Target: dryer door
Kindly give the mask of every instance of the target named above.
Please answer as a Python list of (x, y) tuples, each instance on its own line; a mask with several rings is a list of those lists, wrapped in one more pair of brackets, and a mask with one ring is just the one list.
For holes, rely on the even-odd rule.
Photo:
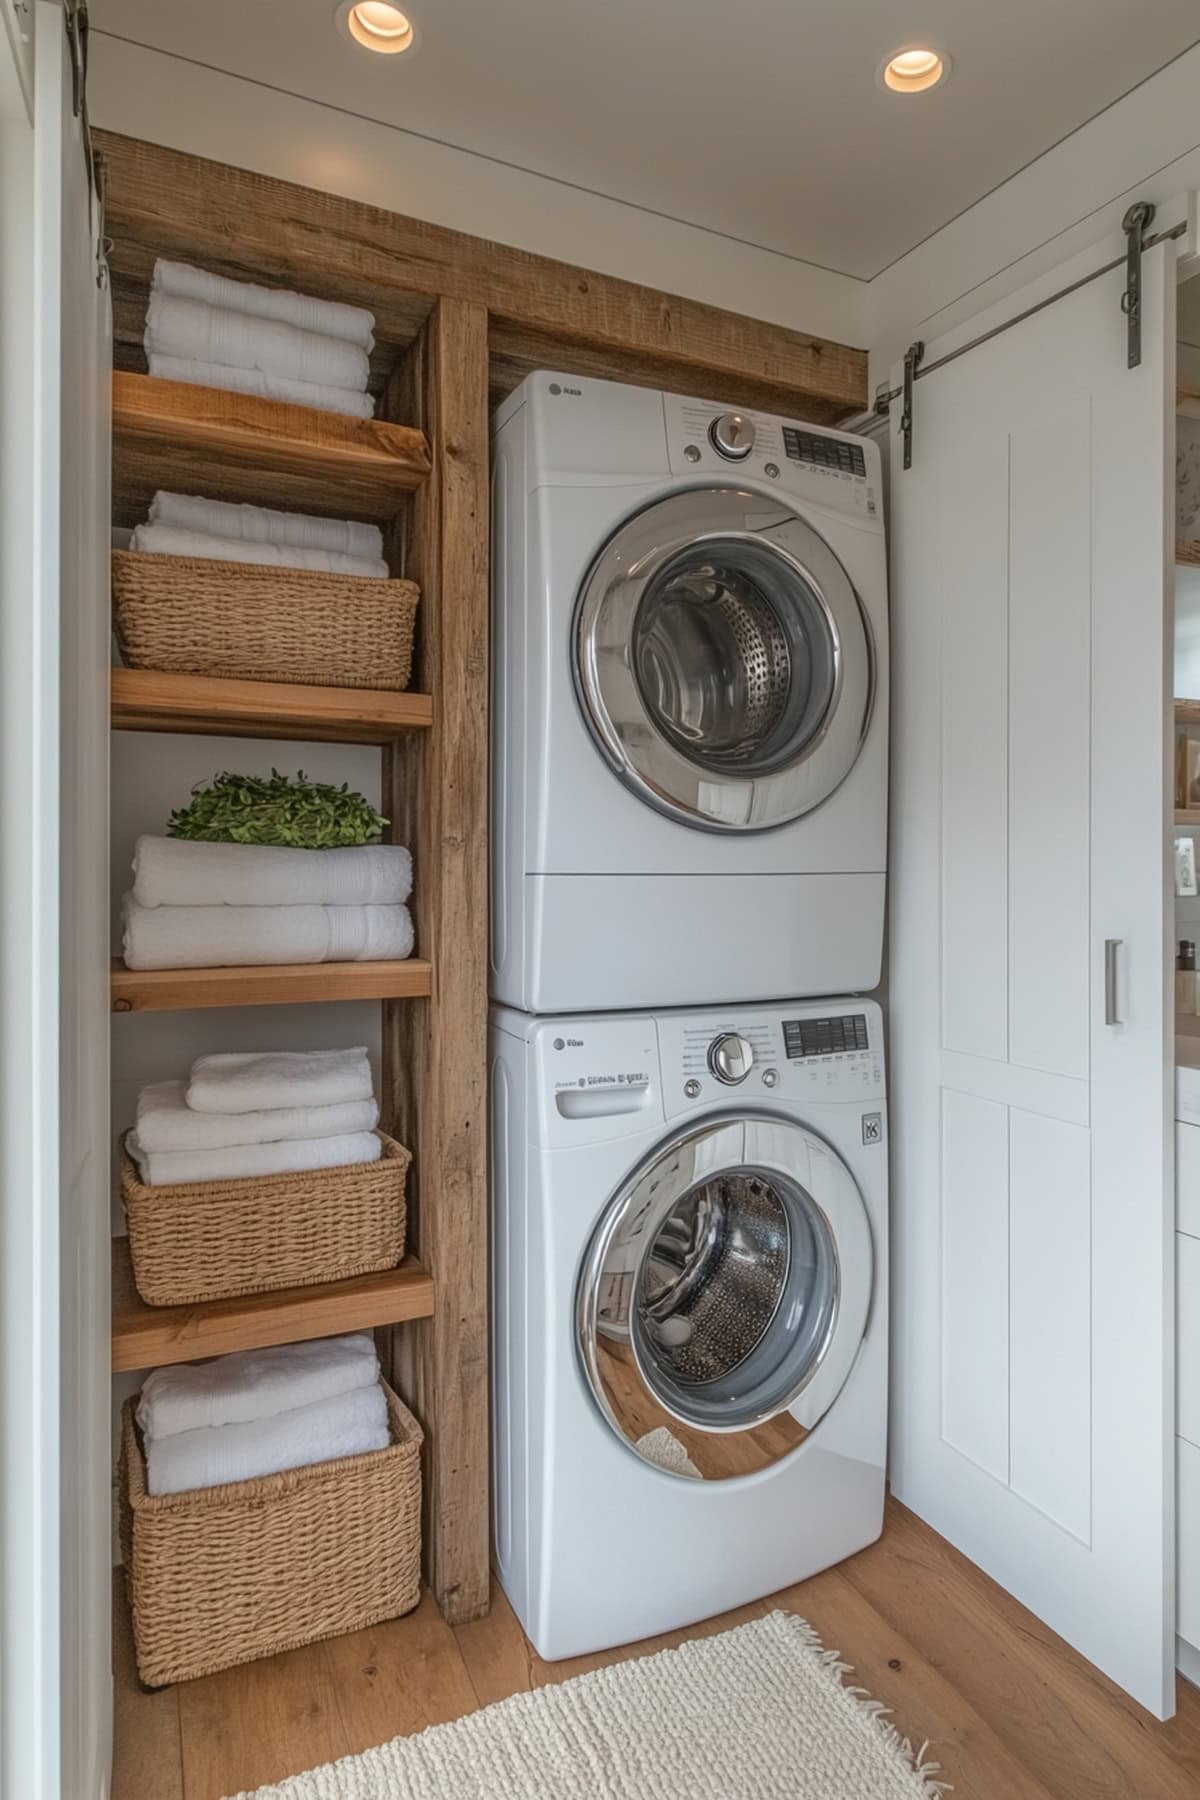
[(585, 578), (576, 612), (574, 648), (576, 682), (585, 719), (616, 772), (639, 797), (686, 824), (717, 830), (756, 830), (779, 825), (811, 811), (834, 792), (855, 764), (869, 721), (874, 686), (871, 635), (857, 594), (842, 564), (814, 528), (786, 506), (746, 491), (706, 487), (674, 494), (634, 515), (610, 539)]
[(718, 1479), (754, 1474), (796, 1450), (833, 1405), (853, 1366), (866, 1328), (872, 1295), (873, 1248), (866, 1208), (848, 1167), (825, 1141), (792, 1121), (756, 1115), (711, 1118), (672, 1138), (632, 1175), (601, 1215), (583, 1262), (577, 1296), (577, 1326), (582, 1365), (596, 1402), (609, 1425), (646, 1460), (679, 1475)]

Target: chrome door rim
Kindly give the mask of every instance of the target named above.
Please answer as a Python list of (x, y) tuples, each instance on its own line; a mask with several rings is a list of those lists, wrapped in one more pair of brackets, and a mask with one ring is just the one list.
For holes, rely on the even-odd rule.
[[(581, 584), (572, 636), (573, 673), (581, 711), (596, 741), (619, 778), (646, 803), (688, 825), (716, 831), (765, 830), (781, 825), (814, 809), (838, 789), (856, 762), (869, 724), (874, 692), (873, 642), (862, 604), (842, 564), (812, 525), (779, 501), (734, 488), (695, 488), (653, 502), (624, 522), (599, 552)], [(770, 558), (820, 614), (828, 631), (834, 665), (832, 689), (819, 726), (808, 734), (793, 757), (765, 773), (738, 774), (689, 755), (668, 737), (647, 703), (633, 661), (638, 608), (655, 581), (680, 556), (707, 545), (744, 546)]]
[[(734, 1423), (703, 1425), (679, 1412), (645, 1363), (635, 1329), (627, 1333), (631, 1362), (644, 1399), (691, 1434), (766, 1439), (782, 1415), (802, 1416), (800, 1438), (814, 1430), (838, 1398), (854, 1366), (869, 1319), (874, 1276), (873, 1240), (866, 1208), (853, 1176), (838, 1153), (822, 1138), (796, 1121), (769, 1114), (718, 1115), (692, 1124), (663, 1141), (628, 1177), (605, 1207), (591, 1237), (579, 1273), (576, 1297), (576, 1347), (590, 1395), (612, 1431), (634, 1450), (644, 1433), (622, 1420), (610, 1388), (605, 1341), (615, 1334), (600, 1318), (610, 1259), (623, 1260), (616, 1239), (636, 1214), (636, 1235), (641, 1241), (638, 1271), (672, 1209), (702, 1184), (724, 1174), (757, 1171), (797, 1185), (826, 1224), (836, 1259), (836, 1302), (817, 1353), (805, 1365), (804, 1374), (767, 1408), (745, 1412)], [(754, 1466), (766, 1466), (780, 1459), (779, 1446), (765, 1449)]]

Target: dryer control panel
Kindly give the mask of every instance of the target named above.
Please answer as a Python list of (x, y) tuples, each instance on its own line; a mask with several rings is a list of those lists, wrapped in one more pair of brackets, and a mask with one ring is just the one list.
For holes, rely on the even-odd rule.
[(880, 450), (869, 439), (745, 409), (731, 411), (714, 404), (672, 395), (663, 395), (669, 464), (673, 476), (715, 476), (723, 481), (752, 480), (756, 487), (778, 491), (782, 496), (848, 515), (864, 527), (883, 527)]

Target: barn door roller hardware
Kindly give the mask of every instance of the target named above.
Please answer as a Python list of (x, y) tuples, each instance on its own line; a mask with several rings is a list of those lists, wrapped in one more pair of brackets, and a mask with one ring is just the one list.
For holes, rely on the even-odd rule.
[(1127, 242), (1126, 257), (1113, 259), (1034, 303), (1007, 320), (930, 362), (924, 362), (924, 342), (914, 341), (904, 356), (902, 387), (893, 390), (882, 384), (875, 395), (874, 412), (880, 415), (888, 414), (894, 401), (902, 398), (901, 430), (904, 470), (912, 468), (913, 394), (915, 381), (924, 379), (1098, 279), (1123, 266), (1127, 282), (1120, 301), (1127, 325), (1127, 367), (1134, 368), (1141, 364), (1141, 285), (1143, 252), (1161, 243), (1181, 238), (1188, 228), (1184, 222), (1147, 235), (1157, 210), (1151, 202), (1141, 200), (1128, 209), (1123, 222)]
[(912, 467), (913, 410), (913, 392), (917, 369), (924, 355), (924, 343), (918, 339), (911, 344), (905, 354), (903, 369), (903, 407), (901, 419), (901, 430), (903, 446), (903, 466), (906, 471)]
[(1155, 207), (1151, 202), (1139, 201), (1128, 209), (1121, 224), (1127, 240), (1126, 257), (1126, 286), (1120, 303), (1127, 322), (1127, 368), (1139, 367), (1142, 359), (1141, 324), (1141, 295), (1142, 255), (1145, 244), (1145, 234), (1155, 216)]

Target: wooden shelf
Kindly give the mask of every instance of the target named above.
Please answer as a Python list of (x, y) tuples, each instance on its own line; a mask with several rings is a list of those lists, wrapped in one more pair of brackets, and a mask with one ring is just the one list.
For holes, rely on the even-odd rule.
[(1200, 809), (1191, 808), (1189, 809), (1176, 809), (1174, 816), (1174, 822), (1177, 827), (1186, 827), (1190, 829), (1200, 829)]
[(112, 1371), (136, 1370), (191, 1361), (235, 1351), (260, 1348), (430, 1317), (434, 1311), (434, 1284), (427, 1271), (411, 1256), (396, 1269), (325, 1284), (175, 1307), (149, 1307), (139, 1298), (134, 1284), (126, 1237), (112, 1242)]
[(1177, 388), (1176, 399), (1176, 411), (1187, 416), (1200, 419), (1200, 388), (1180, 384)]
[(1200, 699), (1182, 699), (1176, 698), (1174, 702), (1174, 716), (1176, 725), (1200, 725)]
[(411, 958), (399, 960), (137, 971), (128, 969), (119, 958), (113, 962), (111, 976), (111, 1006), (116, 1013), (354, 1000), (411, 999), (431, 994), (432, 970), (430, 962)]
[(160, 488), (214, 498), (247, 501), (328, 516), (384, 522), (395, 518), (405, 495), (425, 483), (431, 467), (428, 443), (422, 431), (373, 419), (369, 420), (127, 372), (113, 373), (113, 515), (119, 526), (144, 522), (152, 495)]
[(1200, 540), (1177, 540), (1175, 546), (1175, 561), (1177, 566), (1200, 566)]
[(320, 687), (175, 674), (156, 671), (113, 668), (111, 682), (113, 729), (379, 745), (391, 742), (410, 729), (429, 728), (434, 714), (431, 696), (419, 693)]

